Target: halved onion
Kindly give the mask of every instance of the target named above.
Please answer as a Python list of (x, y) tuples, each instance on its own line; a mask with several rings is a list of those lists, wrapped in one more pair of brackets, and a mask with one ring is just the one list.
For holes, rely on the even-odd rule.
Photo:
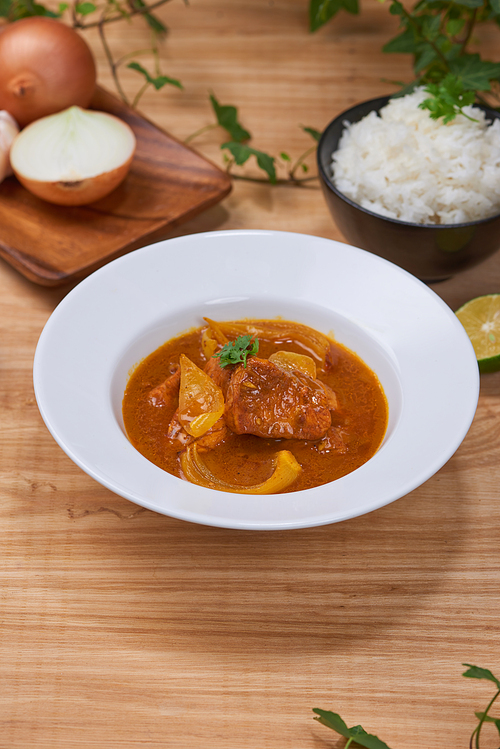
[(130, 168), (136, 146), (136, 140), (133, 131), (124, 121), (108, 113), (86, 110), (73, 106), (64, 111), (40, 119), (27, 126), (15, 139), (10, 152), (11, 166), (16, 176), (26, 189), (46, 201), (60, 205), (84, 205), (100, 199), (116, 188), (125, 178)]
[(10, 149), (13, 141), (19, 132), (19, 128), (17, 123), (11, 115), (5, 111), (0, 111), (0, 183), (5, 177), (9, 176), (13, 173), (10, 163)]
[(217, 490), (234, 493), (249, 494), (274, 494), (282, 491), (293, 483), (303, 469), (289, 450), (278, 451), (274, 459), (273, 473), (267, 480), (259, 484), (247, 486), (233, 484), (220, 480), (212, 473), (201, 459), (195, 442), (187, 448), (180, 458), (183, 473), (187, 480), (198, 485)]

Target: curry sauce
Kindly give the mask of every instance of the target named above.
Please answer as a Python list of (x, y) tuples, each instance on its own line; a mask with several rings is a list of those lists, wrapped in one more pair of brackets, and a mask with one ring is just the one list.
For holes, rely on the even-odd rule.
[[(258, 323), (258, 360), (265, 360), (278, 351), (292, 352), (317, 359), (317, 380), (335, 395), (336, 404), (331, 413), (331, 425), (326, 436), (318, 439), (272, 438), (246, 433), (238, 434), (225, 427), (224, 438), (212, 449), (204, 449), (202, 456), (207, 469), (222, 482), (245, 487), (265, 482), (272, 472), (274, 458), (281, 449), (291, 452), (301, 468), (299, 475), (283, 492), (289, 492), (312, 488), (335, 480), (355, 470), (373, 456), (382, 442), (388, 423), (388, 408), (386, 399), (378, 378), (355, 354), (331, 339), (326, 339), (328, 348), (327, 361), (321, 362), (304, 334), (305, 325), (293, 335), (294, 323), (289, 323), (283, 334), (266, 335), (266, 322), (270, 323), (271, 332), (273, 321), (240, 321), (245, 324)], [(125, 428), (130, 441), (138, 451), (154, 464), (177, 477), (184, 478), (181, 463), (183, 445), (173, 440), (171, 424), (178, 410), (179, 400), (177, 395), (159, 403), (150, 397), (151, 392), (177, 372), (182, 354), (203, 371), (207, 365), (208, 359), (201, 340), (207, 327), (200, 327), (167, 342), (138, 364), (131, 375), (123, 398), (123, 413)], [(235, 365), (229, 365), (225, 372), (230, 372)], [(231, 423), (226, 412), (226, 422)]]

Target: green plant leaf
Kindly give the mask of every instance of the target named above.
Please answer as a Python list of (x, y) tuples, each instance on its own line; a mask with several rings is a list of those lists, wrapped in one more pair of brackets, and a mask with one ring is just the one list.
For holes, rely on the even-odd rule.
[(500, 0), (489, 0), (489, 4), (492, 10), (495, 15), (500, 15)]
[(410, 28), (392, 39), (383, 46), (382, 51), (388, 53), (406, 53), (415, 54), (417, 50), (417, 42), (413, 30)]
[(359, 14), (359, 9), (358, 0), (310, 0), (309, 9), (309, 15), (310, 31), (313, 32), (317, 30), (330, 20), (342, 9), (352, 14)]
[(238, 113), (236, 107), (229, 105), (221, 105), (213, 94), (210, 94), (210, 101), (218, 123), (223, 128), (224, 128), (234, 142), (240, 143), (250, 139), (251, 135), (246, 129), (242, 127), (238, 120)]
[(319, 717), (315, 717), (316, 720), (323, 725), (334, 730), (341, 735), (347, 738), (351, 737), (348, 727), (339, 714), (317, 708), (313, 708), (313, 712), (317, 713)]
[(496, 63), (482, 60), (479, 54), (467, 54), (452, 60), (451, 59), (449, 64), (451, 73), (461, 79), (465, 89), (469, 89), (479, 91), (486, 91), (490, 90), (490, 81), (500, 79), (500, 63)]
[(461, 675), (465, 676), (464, 677), (480, 679), (485, 679), (490, 681), (494, 683), (500, 691), (500, 682), (493, 674), (490, 670), (478, 667), (474, 665), (466, 663), (461, 664), (469, 669)]
[(149, 84), (153, 85), (156, 90), (160, 90), (164, 85), (169, 84), (177, 87), (181, 89), (183, 88), (182, 84), (177, 80), (163, 75), (153, 78), (144, 67), (137, 62), (133, 61), (127, 65), (127, 67), (134, 70), (144, 76), (144, 77)]
[[(141, 14), (144, 18), (146, 22), (152, 30), (160, 36), (165, 36), (168, 30), (166, 26), (158, 18), (158, 17), (148, 12), (146, 12)], [(146, 7), (146, 3), (142, 0), (129, 0), (130, 7), (134, 10), (142, 9)]]
[(418, 74), (438, 59), (438, 54), (434, 48), (434, 47), (428, 44), (419, 45), (415, 56), (414, 69), (415, 73)]
[(358, 0), (343, 0), (342, 4), (342, 8), (348, 12), (353, 15), (355, 15), (359, 14), (359, 7)]
[(404, 16), (405, 14), (405, 10), (403, 4), (397, 0), (393, 0), (389, 9), (389, 12), (393, 15), (397, 15)]
[(322, 132), (310, 127), (301, 126), (304, 132), (308, 133), (317, 143), (321, 139), (322, 133)]
[(482, 7), (483, 5), (484, 0), (453, 0), (454, 4), (472, 9), (474, 9)]
[(255, 156), (258, 166), (268, 174), (271, 183), (276, 183), (275, 159), (264, 152), (254, 149), (247, 145), (237, 142), (228, 142), (221, 145), (221, 149), (226, 149), (230, 151), (237, 165), (243, 165), (251, 156)]
[(479, 712), (475, 712), (475, 716), (479, 719), (478, 720), (494, 724), (500, 735), (500, 720), (499, 718), (495, 718), (486, 714), (487, 713)]
[(441, 16), (438, 14), (425, 14), (420, 16), (421, 22), (421, 33), (425, 40), (435, 40), (439, 33), (441, 22)]
[(90, 2), (84, 2), (75, 4), (75, 12), (83, 16), (88, 15), (96, 10), (96, 6)]
[(18, 20), (22, 18), (34, 16), (43, 16), (51, 18), (59, 18), (62, 13), (57, 13), (50, 10), (41, 4), (33, 2), (33, 0), (3, 0), (0, 3), (0, 17), (5, 17), (12, 21)]
[(340, 716), (336, 713), (315, 708), (312, 710), (320, 717), (315, 717), (316, 720), (327, 727), (330, 728), (346, 738), (351, 739), (359, 745), (368, 749), (390, 749), (387, 744), (374, 735), (366, 732), (360, 724), (349, 728)]
[[(455, 36), (461, 32), (465, 24), (465, 19), (461, 18), (456, 19), (451, 19), (447, 22), (446, 27), (447, 34), (451, 36)], [(495, 2), (498, 2), (500, 8), (500, 0), (495, 0)]]

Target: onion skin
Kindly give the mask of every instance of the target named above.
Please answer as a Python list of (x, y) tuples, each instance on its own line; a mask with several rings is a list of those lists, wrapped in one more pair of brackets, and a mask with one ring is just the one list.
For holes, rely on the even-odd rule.
[(77, 32), (59, 21), (44, 16), (35, 16), (19, 20), (5, 26), (0, 32), (0, 108), (10, 112), (21, 128), (41, 117), (61, 111), (72, 105), (87, 108), (94, 93), (96, 81), (96, 66), (91, 50)]
[(117, 168), (94, 177), (72, 182), (71, 181), (45, 182), (26, 178), (14, 169), (15, 175), (19, 181), (28, 191), (47, 202), (63, 206), (81, 206), (94, 202), (109, 194), (124, 180), (128, 173), (133, 159), (133, 154), (129, 160)]

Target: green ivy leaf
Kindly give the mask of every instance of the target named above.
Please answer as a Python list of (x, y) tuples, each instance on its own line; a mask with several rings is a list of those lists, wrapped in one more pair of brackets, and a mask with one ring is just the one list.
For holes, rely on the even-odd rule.
[[(465, 19), (461, 18), (457, 19), (451, 19), (447, 22), (446, 27), (447, 34), (452, 37), (455, 36), (461, 32), (465, 24)], [(498, 2), (500, 8), (500, 0), (495, 0), (495, 2)]]
[(430, 14), (426, 14), (421, 16), (421, 33), (425, 40), (435, 40), (439, 34), (440, 27), (441, 23), (441, 17), (439, 14), (435, 15)]
[(475, 712), (475, 716), (481, 721), (494, 724), (500, 735), (500, 720), (499, 718), (495, 718), (486, 714), (486, 713), (479, 712)]
[(403, 4), (397, 0), (393, 0), (389, 9), (389, 12), (393, 15), (397, 15), (404, 16), (405, 14), (405, 10)]
[(302, 126), (303, 131), (307, 133), (317, 142), (321, 139), (322, 133), (322, 132), (310, 127), (308, 127)]
[(474, 9), (482, 7), (483, 5), (484, 0), (453, 0), (454, 4), (458, 5), (472, 9)]
[(315, 717), (316, 720), (323, 725), (334, 730), (338, 733), (346, 738), (351, 738), (350, 733), (346, 723), (342, 719), (339, 714), (317, 708), (313, 708), (313, 712), (317, 713), (319, 717)]
[(88, 15), (96, 10), (96, 6), (90, 2), (84, 2), (75, 4), (75, 12), (83, 16)]
[(342, 9), (352, 14), (359, 14), (359, 8), (358, 0), (310, 0), (309, 11), (310, 31), (313, 32), (317, 30), (330, 20)]
[(367, 733), (360, 724), (349, 729), (339, 714), (315, 708), (312, 710), (319, 715), (315, 719), (323, 725), (335, 731), (346, 738), (354, 740), (359, 745), (368, 749), (390, 749), (387, 744), (374, 735)]
[(385, 53), (404, 53), (415, 54), (417, 50), (417, 41), (414, 32), (410, 27), (403, 32), (385, 44), (382, 49)]
[(149, 84), (153, 85), (156, 90), (160, 90), (164, 85), (168, 84), (173, 85), (183, 90), (182, 84), (176, 79), (161, 75), (154, 78), (150, 75), (146, 69), (137, 62), (133, 61), (127, 67), (134, 70), (144, 76), (144, 77)]
[(486, 91), (490, 90), (490, 81), (500, 79), (500, 63), (496, 63), (482, 60), (479, 54), (471, 54), (458, 57), (450, 61), (450, 71), (463, 81), (464, 88), (479, 91)]
[(43, 16), (51, 18), (59, 18), (62, 13), (56, 13), (50, 10), (43, 5), (33, 2), (33, 0), (2, 0), (0, 3), (0, 16), (7, 18), (12, 21), (27, 17), (36, 16)]
[[(152, 30), (160, 36), (165, 36), (168, 30), (166, 26), (154, 15), (150, 13), (142, 13), (143, 16), (146, 22)], [(129, 5), (133, 10), (142, 9), (146, 7), (146, 3), (142, 0), (129, 0)]]
[(238, 113), (236, 107), (229, 105), (221, 105), (213, 94), (210, 94), (210, 101), (219, 125), (227, 131), (233, 141), (239, 143), (251, 139), (251, 134), (245, 129), (241, 125), (238, 121)]
[(414, 64), (414, 70), (417, 75), (438, 59), (438, 55), (435, 49), (430, 45), (426, 44), (422, 44), (418, 46)]
[(464, 663), (461, 665), (468, 667), (468, 670), (462, 674), (464, 677), (480, 679), (485, 679), (493, 682), (497, 687), (500, 691), (500, 682), (493, 674), (490, 670), (481, 668), (468, 663)]
[(264, 152), (256, 150), (245, 144), (237, 142), (228, 142), (221, 145), (221, 149), (226, 149), (230, 151), (237, 165), (243, 165), (251, 156), (255, 156), (258, 166), (268, 174), (271, 183), (276, 183), (275, 159)]

